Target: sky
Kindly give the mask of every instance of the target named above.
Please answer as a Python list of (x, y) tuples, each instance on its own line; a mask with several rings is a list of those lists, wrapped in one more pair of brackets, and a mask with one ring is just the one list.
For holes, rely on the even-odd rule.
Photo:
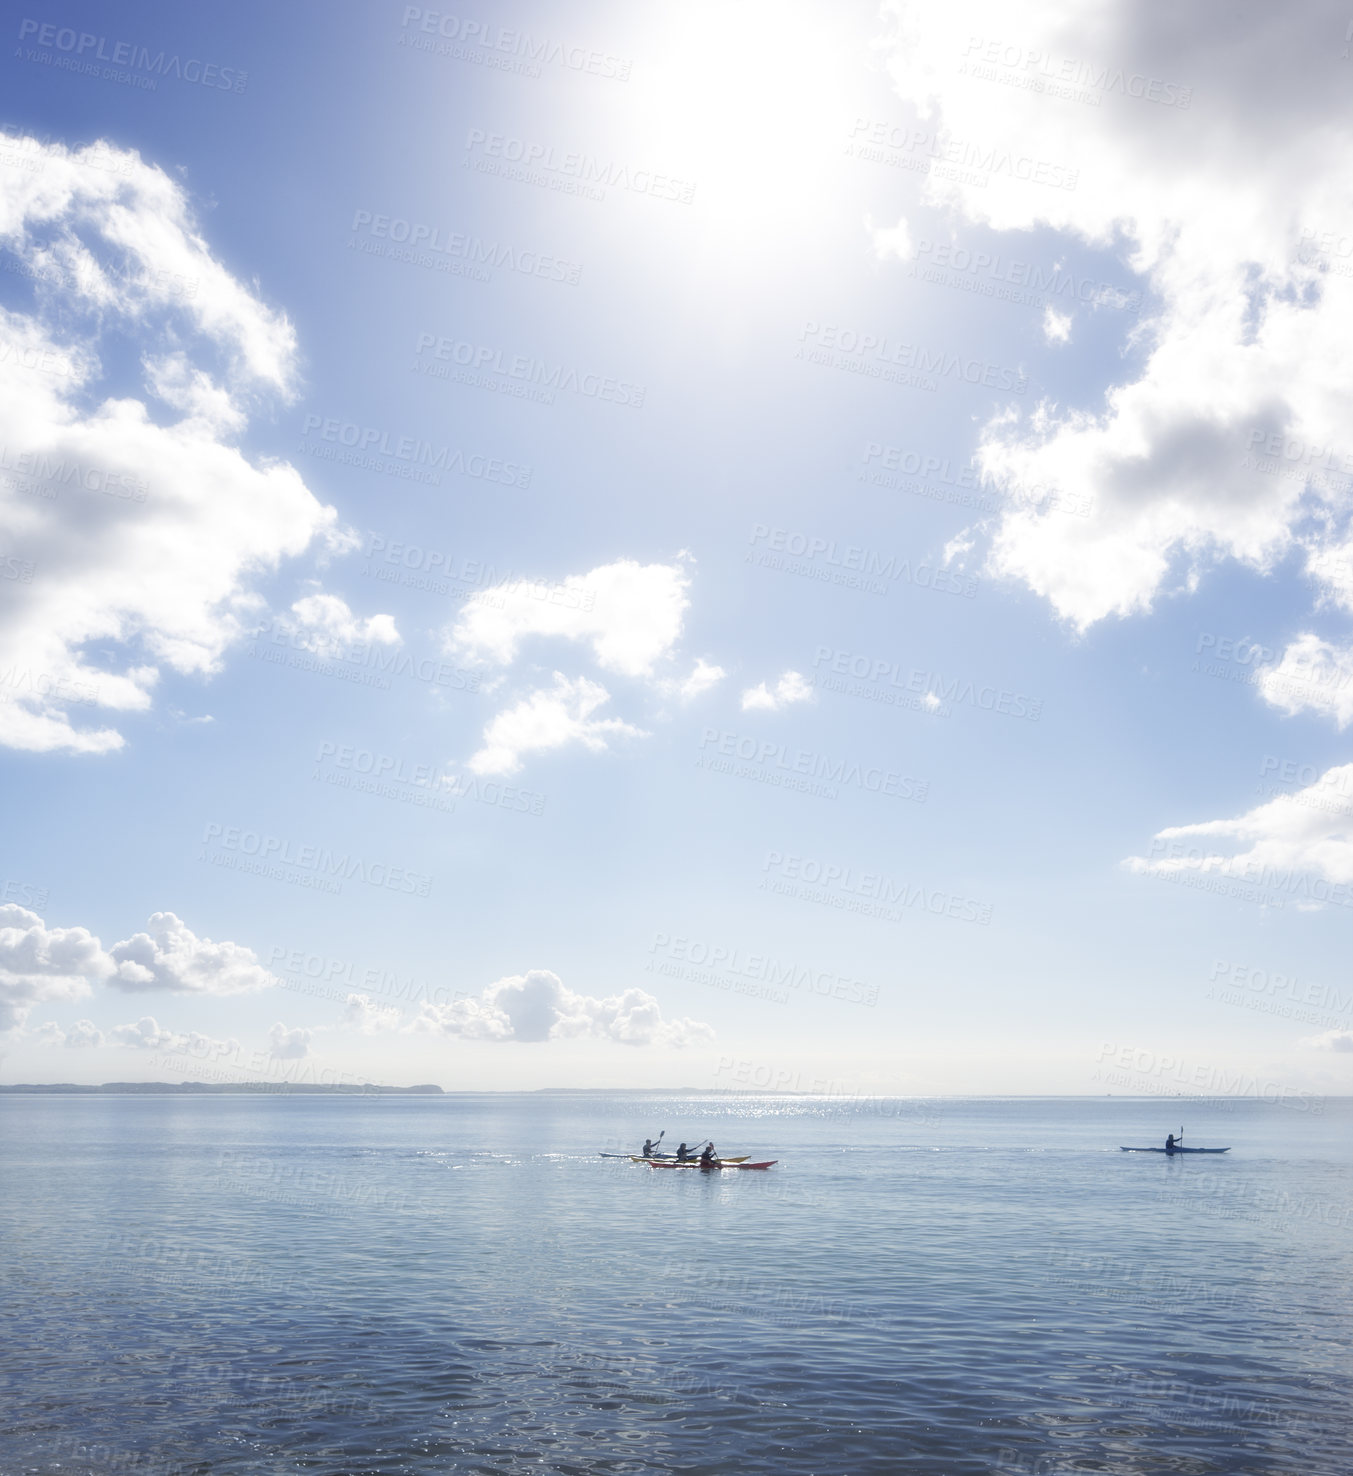
[(60, 7), (11, 12), (0, 151), (0, 1082), (436, 1083), (447, 1090), (674, 1086), (910, 1094), (1260, 1095), (1308, 1113), (1352, 1089), (1353, 713), (1352, 25), (1343, 6), (840, 3), (503, 4), (456, 12), (400, 4)]

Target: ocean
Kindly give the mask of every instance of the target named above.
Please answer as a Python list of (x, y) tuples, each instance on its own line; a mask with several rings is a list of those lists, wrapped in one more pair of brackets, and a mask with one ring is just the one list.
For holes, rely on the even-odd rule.
[[(1071, 1471), (1126, 1476), (1349, 1476), (1353, 1453), (1353, 1100), (875, 1099), (562, 1092), (431, 1096), (0, 1096), (1, 1473), (5, 1476), (214, 1476), (218, 1473), (492, 1473), (496, 1476), (670, 1472), (718, 1476), (1044, 1476)], [(666, 1129), (665, 1145), (712, 1136), (722, 1150), (779, 1160), (769, 1172), (670, 1172), (598, 1157)], [(1232, 1147), (1226, 1155), (1121, 1154), (1120, 1144), (1160, 1144), (1182, 1121), (1190, 1144)]]

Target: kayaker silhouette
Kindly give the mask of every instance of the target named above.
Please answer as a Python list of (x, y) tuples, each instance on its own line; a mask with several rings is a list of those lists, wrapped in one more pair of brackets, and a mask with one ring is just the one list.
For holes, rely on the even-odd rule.
[(1176, 1136), (1172, 1133), (1167, 1136), (1165, 1150), (1168, 1153), (1173, 1153), (1176, 1148)]
[(700, 1157), (700, 1163), (701, 1167), (706, 1169), (715, 1166), (718, 1160), (716, 1151), (712, 1142), (707, 1144)]
[(690, 1157), (686, 1143), (683, 1141), (678, 1147), (676, 1155), (678, 1161), (687, 1161)]
[(655, 1142), (650, 1139), (646, 1139), (643, 1146), (642, 1156), (646, 1158), (654, 1156), (658, 1150)]

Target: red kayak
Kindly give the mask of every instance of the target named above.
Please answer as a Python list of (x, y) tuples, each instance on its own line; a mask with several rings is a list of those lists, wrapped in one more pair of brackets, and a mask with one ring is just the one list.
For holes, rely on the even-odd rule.
[(717, 1169), (732, 1170), (736, 1169), (763, 1170), (767, 1169), (779, 1161), (775, 1160), (760, 1162), (725, 1162), (715, 1161), (707, 1165), (701, 1164), (699, 1160), (679, 1161), (650, 1159), (646, 1161), (651, 1168), (682, 1169), (701, 1169), (712, 1170)]

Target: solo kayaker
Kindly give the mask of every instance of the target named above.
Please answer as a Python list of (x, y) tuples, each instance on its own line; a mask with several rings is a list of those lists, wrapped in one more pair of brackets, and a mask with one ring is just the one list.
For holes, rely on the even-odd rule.
[(656, 1142), (650, 1139), (646, 1139), (643, 1146), (642, 1155), (645, 1159), (655, 1156), (658, 1151)]
[(1168, 1153), (1173, 1153), (1176, 1148), (1176, 1136), (1172, 1133), (1167, 1136), (1165, 1150)]

